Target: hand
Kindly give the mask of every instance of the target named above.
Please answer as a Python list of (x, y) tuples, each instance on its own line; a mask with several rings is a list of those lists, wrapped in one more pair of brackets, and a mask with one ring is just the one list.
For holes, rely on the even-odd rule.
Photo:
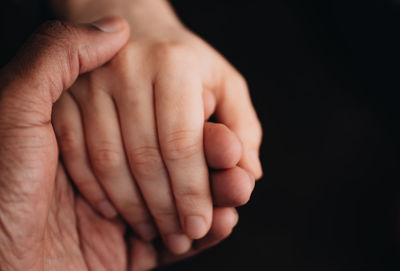
[[(125, 239), (125, 226), (120, 220), (110, 221), (98, 216), (72, 188), (66, 177), (63, 168), (59, 163), (56, 139), (50, 122), (53, 103), (57, 100), (61, 93), (73, 83), (79, 74), (95, 68), (110, 59), (124, 43), (128, 36), (128, 26), (120, 19), (115, 18), (97, 23), (97, 27), (91, 26), (78, 26), (56, 22), (50, 23), (40, 29), (23, 48), (20, 54), (0, 73), (0, 270), (7, 270), (137, 270), (147, 270), (156, 266), (157, 262), (170, 262), (177, 259), (165, 254), (155, 254), (149, 245), (138, 241), (132, 236), (128, 243)], [(212, 185), (215, 196), (221, 200), (219, 204), (237, 204), (248, 198), (253, 184), (250, 179), (241, 178), (229, 180), (229, 172), (243, 172), (237, 168), (225, 172), (217, 178), (218, 182)], [(229, 234), (237, 219), (233, 209), (220, 207), (214, 210), (214, 220), (210, 232), (205, 239), (198, 241), (197, 248), (201, 249), (220, 241)], [(206, 139), (206, 149), (213, 149), (206, 157), (220, 165), (230, 163), (222, 156), (218, 156), (218, 141), (229, 141), (221, 128), (212, 125), (207, 128)], [(247, 194), (238, 195), (235, 190), (245, 191), (247, 186)], [(98, 27), (102, 28), (105, 32), (99, 31)], [(207, 140), (209, 134), (213, 140)], [(230, 142), (234, 145), (240, 143)]]
[(144, 240), (151, 240), (156, 234), (153, 220), (167, 245), (177, 254), (189, 250), (191, 239), (201, 239), (209, 230), (212, 222), (212, 199), (209, 186), (208, 167), (204, 156), (203, 135), (204, 120), (214, 113), (217, 120), (238, 135), (243, 144), (243, 154), (238, 165), (258, 179), (261, 175), (261, 167), (258, 158), (258, 151), (261, 139), (261, 127), (251, 103), (245, 80), (224, 58), (203, 41), (178, 23), (158, 23), (156, 19), (151, 22), (136, 20), (132, 15), (132, 32), (130, 41), (109, 64), (81, 77), (78, 81), (61, 99), (55, 107), (54, 123), (64, 161), (69, 173), (79, 189), (92, 205), (108, 217), (117, 214), (112, 205)]
[(74, 82), (78, 75), (105, 63), (125, 44), (129, 36), (129, 28), (125, 21), (118, 19), (110, 19), (97, 24), (105, 31), (101, 31), (94, 26), (79, 27), (55, 22), (41, 28), (20, 53), (1, 73), (0, 120), (0, 255), (1, 270), (43, 270), (51, 267), (55, 270), (65, 270), (52, 267), (57, 264), (57, 257), (67, 261), (67, 255), (71, 256), (71, 262), (64, 265), (80, 267), (85, 264), (79, 250), (78, 235), (75, 228), (74, 203), (71, 187), (62, 179), (58, 178), (55, 183), (58, 160), (57, 142), (50, 121), (53, 102), (57, 100), (62, 90), (67, 88)]

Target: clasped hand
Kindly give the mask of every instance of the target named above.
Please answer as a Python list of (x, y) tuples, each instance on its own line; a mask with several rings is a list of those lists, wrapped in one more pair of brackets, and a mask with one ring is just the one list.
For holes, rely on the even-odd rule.
[[(237, 214), (231, 207), (242, 204), (249, 198), (255, 179), (261, 172), (254, 171), (254, 156), (250, 152), (258, 149), (259, 140), (246, 141), (249, 137), (243, 130), (243, 112), (251, 114), (254, 124), (258, 124), (243, 82), (236, 78), (238, 84), (210, 85), (204, 88), (207, 76), (199, 70), (188, 71), (190, 64), (182, 65), (188, 69), (173, 70), (172, 61), (184, 47), (154, 47), (158, 53), (145, 54), (140, 50), (141, 44), (127, 43), (130, 29), (122, 19), (114, 18), (96, 23), (93, 27), (53, 23), (43, 26), (1, 74), (0, 124), (0, 266), (2, 270), (124, 270), (145, 270), (189, 256), (224, 239), (228, 235), (237, 221)], [(70, 175), (80, 191), (95, 208), (90, 207), (81, 195), (73, 190), (58, 159), (57, 143), (54, 130), (57, 134), (63, 157)], [(168, 248), (157, 250), (148, 239), (154, 238), (149, 230), (153, 219)], [(101, 216), (95, 210), (112, 217), (113, 207), (103, 207), (107, 198), (123, 217), (111, 220)], [(196, 219), (188, 223), (184, 220), (192, 215), (204, 218), (205, 228), (199, 227)], [(203, 122), (215, 111), (218, 120), (227, 126)], [(150, 59), (163, 62), (163, 70), (153, 68), (154, 64)], [(127, 224), (133, 227), (134, 233), (125, 238)], [(223, 111), (233, 105), (239, 109), (228, 114)], [(83, 76), (73, 85), (78, 75), (101, 67)], [(207, 48), (201, 41), (197, 40), (199, 50)], [(192, 64), (205, 59), (191, 57)], [(73, 86), (60, 100), (61, 93)], [(237, 105), (244, 100), (245, 110)], [(184, 254), (176, 257), (170, 250)], [(230, 66), (220, 57), (220, 64)], [(101, 66), (114, 56), (113, 60), (105, 66)], [(169, 243), (170, 236), (179, 238)], [(191, 246), (191, 238), (199, 239)], [(212, 170), (209, 178), (208, 167), (219, 170)], [(51, 106), (58, 100), (53, 112)], [(53, 114), (54, 129), (50, 121)], [(226, 68), (233, 75), (235, 70)]]

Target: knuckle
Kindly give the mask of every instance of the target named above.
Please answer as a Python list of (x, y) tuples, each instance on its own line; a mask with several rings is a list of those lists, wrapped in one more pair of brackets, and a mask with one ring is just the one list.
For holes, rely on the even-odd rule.
[(172, 133), (166, 137), (164, 149), (164, 159), (171, 161), (184, 160), (189, 159), (201, 151), (202, 146), (202, 142), (200, 137), (198, 136), (196, 131), (188, 130), (183, 130)]
[(137, 218), (137, 220), (148, 218), (148, 213), (146, 209), (140, 201), (131, 199), (124, 199), (121, 205), (121, 209), (124, 210), (126, 210), (127, 213), (134, 214)]
[(212, 206), (212, 200), (210, 191), (193, 183), (188, 183), (190, 184), (185, 184), (180, 187), (174, 193), (179, 212), (183, 214), (203, 213), (206, 217), (207, 212), (211, 210)]
[(179, 191), (177, 193), (177, 200), (179, 200), (181, 205), (188, 209), (198, 208), (201, 203), (207, 198), (204, 193), (196, 187), (192, 185), (188, 185), (184, 187), (181, 187)]
[(111, 148), (100, 148), (93, 151), (93, 152), (92, 158), (91, 156), (92, 165), (95, 171), (102, 175), (105, 174), (110, 171), (116, 170), (120, 168), (123, 162), (123, 154)]
[(162, 162), (160, 151), (158, 147), (152, 146), (143, 146), (132, 149), (129, 153), (129, 158), (131, 162), (135, 172), (138, 176), (137, 177), (139, 178), (152, 172), (161, 168)]
[(109, 65), (114, 69), (124, 69), (128, 68), (132, 65), (132, 61), (130, 60), (134, 59), (134, 54), (138, 49), (134, 43), (130, 42), (124, 46), (110, 61), (108, 65)]
[(178, 220), (178, 216), (177, 212), (173, 209), (165, 207), (159, 207), (151, 211), (153, 212), (152, 213), (153, 217), (157, 225), (164, 225), (170, 223), (171, 221)]
[(173, 66), (175, 65), (177, 61), (184, 61), (186, 62), (191, 56), (188, 50), (181, 43), (177, 42), (171, 42), (167, 43), (160, 43), (154, 44), (152, 47), (152, 51), (156, 53), (154, 54), (156, 58), (160, 63), (168, 65), (170, 64)]
[(86, 63), (90, 60), (95, 60), (96, 63), (100, 63), (101, 59), (101, 57), (97, 50), (93, 50), (88, 44), (81, 44), (81, 46), (76, 50), (70, 50), (70, 59), (75, 61), (76, 62), (72, 61), (69, 62), (76, 65), (71, 67), (71, 70), (75, 70), (77, 72), (85, 72), (89, 70), (89, 68)]
[(97, 186), (95, 185), (97, 184), (96, 180), (86, 176), (80, 176), (82, 177), (74, 178), (74, 182), (79, 189), (85, 197), (91, 198), (96, 195)]
[(76, 134), (70, 131), (65, 130), (56, 137), (58, 137), (58, 141), (62, 152), (70, 154), (76, 152), (80, 145), (80, 143), (79, 139)]
[(141, 202), (129, 199), (128, 199), (121, 203), (120, 210), (120, 211), (123, 215), (130, 225), (135, 225), (144, 223), (149, 222), (151, 221), (151, 217), (149, 213), (146, 208), (145, 208)]
[(180, 47), (179, 43), (170, 42), (166, 43), (162, 42), (160, 43), (156, 43), (152, 45), (152, 51), (155, 52), (156, 52), (156, 56), (162, 59), (164, 58), (164, 59), (168, 58), (173, 57), (180, 51)]

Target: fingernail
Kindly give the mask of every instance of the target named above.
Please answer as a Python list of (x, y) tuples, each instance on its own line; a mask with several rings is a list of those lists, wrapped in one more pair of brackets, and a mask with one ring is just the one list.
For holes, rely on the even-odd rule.
[(116, 217), (118, 213), (117, 212), (116, 210), (111, 204), (108, 200), (104, 200), (99, 203), (98, 204), (98, 208), (99, 210), (102, 214), (104, 216), (107, 218), (112, 218)]
[(122, 20), (116, 17), (110, 17), (112, 18), (107, 18), (99, 20), (91, 24), (96, 27), (100, 30), (104, 32), (116, 32), (120, 30), (123, 26)]
[(170, 234), (165, 237), (165, 241), (168, 248), (170, 249), (172, 253), (177, 254), (182, 254), (186, 253), (190, 249), (192, 242), (186, 235), (182, 234)]
[(155, 227), (150, 223), (141, 223), (143, 224), (138, 224), (135, 228), (135, 229), (142, 239), (146, 241), (150, 241), (154, 240), (157, 235), (157, 231)]
[(185, 220), (185, 231), (187, 235), (191, 238), (195, 239), (199, 239), (203, 237), (207, 234), (208, 229), (206, 224), (204, 218), (200, 216), (187, 216)]

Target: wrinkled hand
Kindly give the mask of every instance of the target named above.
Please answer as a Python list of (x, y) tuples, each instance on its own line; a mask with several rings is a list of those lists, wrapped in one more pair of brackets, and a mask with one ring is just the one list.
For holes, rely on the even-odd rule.
[[(85, 26), (69, 25), (58, 22), (49, 23), (38, 31), (10, 64), (2, 70), (0, 80), (0, 270), (147, 270), (161, 264), (179, 259), (163, 251), (158, 251), (149, 243), (137, 240), (133, 235), (125, 239), (126, 225), (119, 220), (109, 221), (99, 216), (72, 188), (58, 159), (57, 143), (51, 123), (52, 106), (64, 90), (71, 86), (79, 74), (89, 71), (105, 63), (123, 46), (129, 35), (128, 27), (124, 21), (116, 18), (100, 22), (95, 26)], [(238, 217), (232, 208), (214, 208), (214, 220), (209, 234), (197, 243), (193, 250), (184, 257), (216, 243), (228, 236)], [(247, 198), (252, 189), (252, 181), (242, 182), (221, 178), (213, 187), (213, 192), (217, 194), (221, 205), (230, 205)], [(217, 146), (211, 146), (224, 136), (223, 128), (211, 125), (208, 129), (215, 141), (206, 142), (210, 149), (217, 150)], [(240, 191), (245, 191), (241, 185), (247, 186), (247, 195), (235, 195), (235, 187), (239, 186)], [(211, 151), (208, 156), (219, 163), (217, 155)]]

